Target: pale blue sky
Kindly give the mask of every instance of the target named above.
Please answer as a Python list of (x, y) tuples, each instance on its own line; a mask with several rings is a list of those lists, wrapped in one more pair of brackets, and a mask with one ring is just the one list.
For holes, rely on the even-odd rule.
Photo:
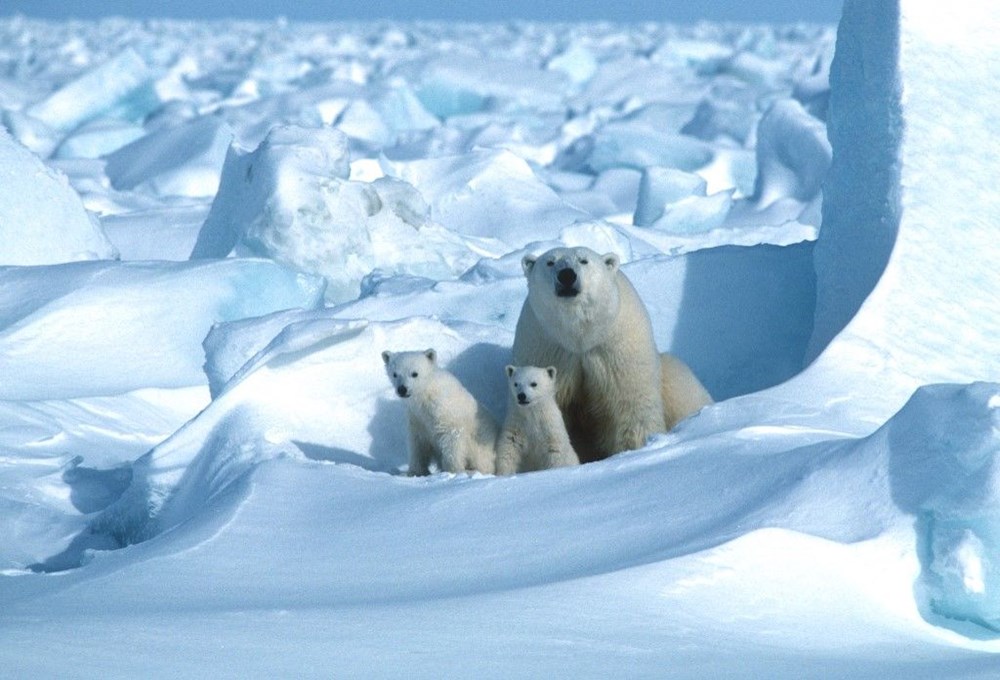
[(843, 0), (477, 0), (168, 0), (164, 2), (133, 0), (3, 0), (0, 4), (0, 15), (22, 14), (53, 19), (74, 18), (92, 18), (104, 16), (206, 18), (248, 18), (267, 19), (282, 15), (292, 20), (441, 19), (445, 20), (488, 21), (519, 19), (562, 21), (642, 21), (646, 20), (688, 22), (698, 20), (784, 22), (808, 21), (834, 23), (838, 21)]

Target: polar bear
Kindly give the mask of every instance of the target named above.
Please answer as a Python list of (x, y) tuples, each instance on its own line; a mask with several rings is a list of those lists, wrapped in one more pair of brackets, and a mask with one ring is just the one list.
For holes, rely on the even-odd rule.
[(650, 318), (634, 287), (619, 269), (619, 258), (614, 254), (600, 255), (589, 248), (554, 248), (539, 256), (527, 255), (521, 261), (528, 284), (528, 294), (517, 323), (513, 348), (513, 363), (525, 365), (554, 366), (557, 370), (557, 398), (573, 445), (583, 463), (601, 459), (618, 452), (642, 447), (650, 434), (666, 431), (713, 400), (685, 363), (669, 354), (660, 355), (655, 346)]
[(541, 368), (533, 366), (516, 367), (509, 365), (505, 369), (510, 390), (510, 395), (507, 414), (496, 445), (496, 474), (501, 475), (575, 465), (579, 464), (579, 459), (570, 441), (561, 412), (555, 400), (555, 392), (557, 369), (553, 367)]
[(450, 372), (438, 366), (435, 349), (428, 349), (424, 351), (382, 352), (386, 372), (398, 395), (406, 400), (408, 415), (409, 476), (429, 475), (431, 461), (436, 462), (440, 469), (447, 472), (478, 472), (493, 474), (495, 467), (495, 442), (498, 435), (497, 421)]

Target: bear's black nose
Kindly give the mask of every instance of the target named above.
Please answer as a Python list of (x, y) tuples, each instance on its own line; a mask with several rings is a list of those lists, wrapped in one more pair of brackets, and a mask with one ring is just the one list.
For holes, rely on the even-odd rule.
[(558, 282), (564, 286), (571, 286), (577, 281), (577, 276), (574, 270), (570, 268), (566, 268), (558, 271), (557, 278)]
[(522, 392), (521, 392), (516, 395), (518, 396), (517, 397), (518, 403), (524, 405), (528, 403), (528, 400), (526, 394)]
[(397, 387), (396, 391), (399, 396), (404, 398), (408, 396), (408, 391), (406, 387), (402, 385), (401, 385)]

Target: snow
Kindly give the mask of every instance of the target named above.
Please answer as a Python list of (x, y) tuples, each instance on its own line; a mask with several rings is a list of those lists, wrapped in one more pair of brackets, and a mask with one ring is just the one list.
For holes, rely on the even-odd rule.
[[(998, 11), (986, 0), (946, 8), (916, 1), (847, 0), (839, 30), (812, 26), (460, 24), (50, 23), (0, 18), (0, 105), (12, 136), (0, 131), (0, 230), (4, 243), (0, 285), (0, 668), (14, 676), (188, 676), (541, 677), (992, 677), (1000, 627), (1000, 369), (993, 177)], [(688, 361), (718, 402), (641, 448), (583, 466), (505, 477), (438, 474), (408, 478), (404, 410), (384, 374), (380, 352), (429, 348), (499, 420), (506, 406), (505, 366), (526, 290), (519, 260), (559, 244), (616, 253), (651, 314), (657, 344)]]

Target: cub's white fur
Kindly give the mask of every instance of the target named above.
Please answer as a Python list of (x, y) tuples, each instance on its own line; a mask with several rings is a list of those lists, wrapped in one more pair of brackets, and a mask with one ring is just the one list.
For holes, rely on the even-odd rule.
[(453, 374), (437, 365), (435, 350), (429, 349), (424, 351), (382, 352), (385, 369), (398, 395), (406, 401), (408, 414), (408, 443), (410, 458), (409, 475), (416, 476), (429, 474), (431, 462), (435, 462), (443, 472), (480, 472), (490, 474), (494, 473), (494, 450), (498, 427), (495, 419), (468, 391)]
[(559, 408), (555, 399), (555, 382), (557, 371), (554, 367), (542, 368), (531, 366), (506, 366), (510, 394), (507, 414), (497, 442), (496, 461), (496, 473), (503, 475), (579, 464), (579, 459), (571, 443)]

